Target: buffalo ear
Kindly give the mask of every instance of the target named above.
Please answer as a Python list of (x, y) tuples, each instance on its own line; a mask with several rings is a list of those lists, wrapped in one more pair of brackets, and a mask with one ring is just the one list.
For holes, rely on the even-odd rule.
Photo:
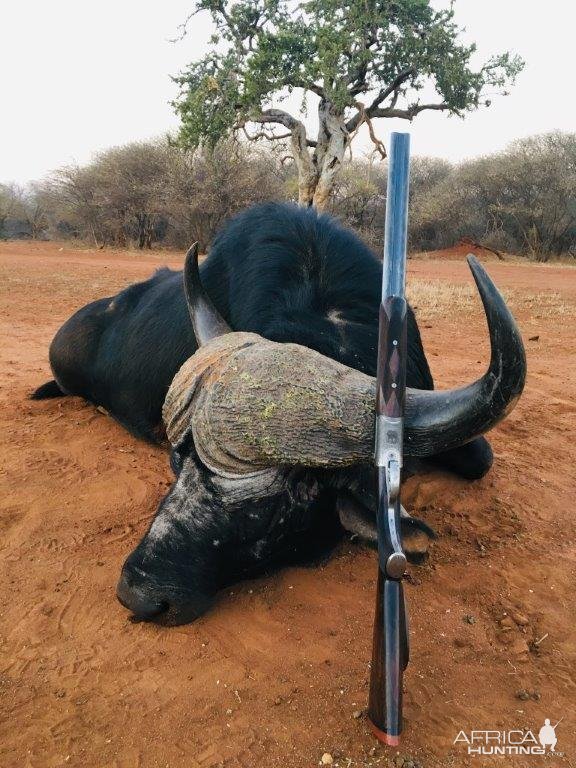
[(213, 339), (231, 332), (230, 328), (221, 316), (204, 289), (201, 280), (198, 264), (198, 243), (196, 242), (189, 249), (186, 255), (183, 277), (185, 294), (188, 308), (197, 342), (199, 347)]
[[(377, 547), (377, 529), (374, 514), (351, 494), (347, 492), (339, 493), (336, 503), (336, 507), (342, 527), (354, 536), (358, 537), (361, 541), (373, 547)], [(424, 522), (409, 515), (402, 506), (401, 515), (401, 530), (402, 546), (408, 560), (412, 564), (421, 564), (427, 560), (430, 542), (437, 538), (435, 532)]]
[(375, 546), (377, 543), (377, 534), (376, 523), (374, 515), (350, 493), (346, 492), (338, 493), (336, 504), (336, 508), (342, 527), (351, 534), (358, 537), (361, 541)]
[(402, 547), (407, 558), (410, 563), (416, 565), (423, 564), (428, 558), (428, 552), (431, 541), (435, 540), (437, 536), (433, 529), (422, 520), (412, 517), (402, 507), (401, 526), (401, 533)]

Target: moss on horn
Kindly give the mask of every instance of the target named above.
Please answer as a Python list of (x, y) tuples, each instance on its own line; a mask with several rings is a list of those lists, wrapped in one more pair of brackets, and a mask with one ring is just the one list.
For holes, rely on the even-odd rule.
[(169, 440), (176, 447), (192, 436), (198, 456), (212, 469), (225, 473), (242, 474), (270, 466), (297, 465), (316, 467), (342, 467), (369, 461), (372, 452), (375, 386), (374, 379), (299, 345), (274, 343), (250, 333), (231, 333), (217, 339), (199, 350), (182, 367), (174, 379), (165, 402), (163, 414)]

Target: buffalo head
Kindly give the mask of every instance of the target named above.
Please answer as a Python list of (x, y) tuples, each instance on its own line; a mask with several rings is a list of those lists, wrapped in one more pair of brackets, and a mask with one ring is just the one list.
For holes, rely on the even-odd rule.
[[(375, 379), (296, 344), (278, 344), (251, 333), (232, 333), (202, 289), (197, 263), (197, 248), (190, 249), (184, 273), (186, 297), (199, 349), (181, 368), (170, 387), (163, 413), (177, 477), (143, 539), (125, 562), (117, 590), (120, 601), (138, 617), (174, 624), (189, 621), (204, 613), (222, 584), (290, 558), (319, 538), (327, 539), (336, 509), (344, 526), (358, 531), (358, 519), (364, 515), (368, 527), (375, 507), (369, 469), (374, 442)], [(456, 448), (489, 430), (513, 408), (524, 386), (526, 363), (520, 334), (504, 301), (477, 259), (468, 258), (486, 313), (491, 344), (491, 359), (487, 372), (473, 384), (455, 390), (429, 391), (408, 389), (405, 425), (405, 454), (408, 459), (430, 456)], [(361, 508), (360, 516), (349, 511)], [(407, 532), (415, 527), (406, 521)]]

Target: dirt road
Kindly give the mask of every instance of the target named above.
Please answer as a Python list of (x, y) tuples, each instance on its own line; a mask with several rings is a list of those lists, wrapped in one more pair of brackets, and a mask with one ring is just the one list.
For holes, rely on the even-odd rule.
[[(401, 765), (403, 760), (376, 745), (360, 712), (366, 705), (376, 564), (375, 553), (347, 541), (326, 565), (312, 569), (292, 569), (228, 590), (209, 614), (192, 625), (168, 629), (130, 621), (113, 594), (122, 561), (142, 535), (171, 479), (166, 453), (135, 440), (109, 418), (77, 398), (30, 403), (26, 394), (49, 377), (47, 350), (52, 335), (76, 307), (148, 275), (158, 264), (181, 265), (179, 255), (77, 250), (53, 244), (0, 243), (1, 392), (0, 645), (0, 767), (5, 768), (103, 768), (196, 767), (295, 768), (315, 766), (326, 751), (340, 767)], [(496, 466), (484, 480), (472, 484), (439, 473), (408, 482), (404, 503), (440, 533), (427, 566), (411, 569), (407, 589), (411, 621), (412, 660), (405, 678), (405, 732), (400, 753), (425, 767), (576, 765), (575, 513), (576, 269), (489, 262), (489, 271), (508, 294), (525, 338), (529, 364), (528, 387), (517, 409), (492, 435)], [(451, 386), (479, 375), (487, 359), (487, 338), (483, 318), (464, 264), (457, 260), (427, 259), (410, 262), (410, 279), (426, 347), (438, 386)], [(557, 748), (565, 757), (471, 758), (462, 743), (453, 744), (460, 730), (531, 728), (536, 734), (546, 718), (557, 722)]]

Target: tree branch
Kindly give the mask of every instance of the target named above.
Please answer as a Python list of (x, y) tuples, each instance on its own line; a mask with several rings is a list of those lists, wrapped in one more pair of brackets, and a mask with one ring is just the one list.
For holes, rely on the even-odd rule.
[(358, 112), (350, 118), (346, 124), (347, 130), (351, 133), (355, 132), (363, 122), (367, 122), (366, 118), (371, 121), (374, 118), (395, 118), (411, 120), (422, 111), (429, 110), (444, 111), (450, 109), (449, 105), (445, 102), (436, 104), (415, 104), (410, 106), (405, 109), (400, 109), (393, 107), (377, 107), (359, 108)]
[(286, 111), (275, 108), (263, 110), (261, 114), (250, 116), (237, 125), (237, 129), (244, 128), (246, 122), (253, 122), (263, 124), (269, 123), (282, 125), (290, 131), (290, 141), (294, 160), (298, 169), (299, 187), (299, 204), (303, 206), (311, 205), (318, 181), (318, 174), (307, 147), (315, 147), (317, 143), (307, 138), (306, 129), (302, 121), (295, 118)]
[(387, 155), (385, 146), (381, 140), (376, 136), (372, 122), (367, 110), (362, 102), (356, 101), (355, 105), (359, 110), (356, 116), (352, 119), (356, 121), (353, 133), (348, 137), (350, 146), (355, 136), (363, 123), (366, 123), (368, 128), (370, 138), (374, 145), (376, 150), (382, 159), (386, 159)]
[[(305, 129), (303, 123), (295, 118), (291, 115), (283, 110), (273, 108), (264, 111), (259, 115), (249, 117), (247, 121), (264, 124), (269, 123), (281, 124), (292, 133), (288, 134), (292, 137), (295, 131), (302, 133), (305, 137)], [(316, 147), (316, 142), (310, 139), (306, 138), (307, 147)], [(244, 127), (244, 124), (237, 126)]]
[(381, 89), (368, 108), (369, 111), (377, 107), (389, 96), (397, 91), (405, 81), (416, 74), (415, 68), (408, 68), (399, 73), (389, 85), (385, 88)]
[(272, 133), (268, 133), (264, 130), (259, 132), (255, 134), (250, 134), (247, 130), (245, 125), (243, 125), (242, 130), (246, 138), (250, 141), (257, 141), (261, 139), (265, 139), (271, 141), (286, 139), (291, 137), (291, 132), (278, 135)]
[(303, 126), (302, 123), (287, 112), (276, 108), (272, 108), (262, 111), (261, 114), (255, 116), (251, 115), (248, 119), (250, 121), (264, 124), (265, 123), (274, 123), (283, 125), (291, 131)]
[(376, 136), (371, 119), (366, 112), (364, 117), (364, 121), (366, 122), (371, 140), (375, 146), (376, 151), (379, 153), (382, 160), (386, 158), (387, 154), (385, 146), (381, 140)]
[(303, 89), (308, 90), (314, 93), (322, 99), (325, 99), (326, 97), (325, 91), (323, 87), (315, 83), (311, 83), (309, 84), (294, 78), (291, 78), (286, 80), (286, 85), (294, 87), (298, 87)]
[(405, 109), (391, 108), (377, 108), (373, 110), (369, 110), (369, 116), (372, 118), (397, 118), (411, 120), (419, 113), (426, 110), (434, 110), (443, 111), (450, 108), (448, 104), (444, 103), (440, 103), (438, 104), (434, 104), (412, 105)]
[(198, 12), (195, 10), (190, 13), (182, 23), (177, 26), (177, 30), (179, 30), (178, 35), (174, 38), (169, 39), (169, 43), (175, 43), (180, 42), (186, 37), (187, 33), (187, 28), (189, 23), (193, 17)]

